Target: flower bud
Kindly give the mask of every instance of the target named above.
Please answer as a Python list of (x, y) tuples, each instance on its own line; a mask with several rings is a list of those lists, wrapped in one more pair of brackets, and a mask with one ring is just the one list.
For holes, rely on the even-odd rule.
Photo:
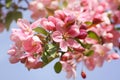
[(76, 37), (80, 39), (85, 39), (87, 35), (87, 34), (86, 30), (82, 29), (80, 29), (80, 32), (78, 36)]
[(85, 79), (86, 78), (86, 74), (83, 70), (81, 73), (82, 78)]
[(103, 21), (99, 18), (94, 18), (93, 20), (93, 24), (98, 24), (102, 22)]
[(68, 53), (64, 53), (61, 57), (61, 61), (64, 61), (71, 60), (73, 57), (71, 53), (67, 52)]
[(85, 29), (86, 30), (87, 29), (85, 25), (81, 25), (80, 28), (81, 29)]

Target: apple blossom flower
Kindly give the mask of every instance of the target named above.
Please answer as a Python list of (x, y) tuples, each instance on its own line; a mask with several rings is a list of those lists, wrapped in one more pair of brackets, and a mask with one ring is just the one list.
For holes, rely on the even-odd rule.
[(12, 63), (16, 63), (20, 61), (20, 57), (23, 56), (24, 52), (25, 51), (21, 48), (15, 46), (17, 45), (12, 45), (12, 46), (8, 51), (9, 56), (10, 55), (9, 61)]
[(21, 43), (24, 45), (22, 45), (25, 51), (31, 53), (38, 53), (42, 52), (42, 48), (41, 41), (37, 36), (32, 36), (34, 37), (29, 37)]
[(31, 1), (29, 7), (29, 8), (32, 12), (32, 13), (31, 17), (36, 20), (43, 17), (47, 17), (46, 16), (51, 14), (52, 13), (48, 11), (50, 10), (51, 11), (57, 10), (59, 7), (60, 2), (57, 0), (34, 0), (36, 1)]
[(71, 61), (66, 61), (68, 62), (61, 61), (62, 67), (63, 65), (63, 70), (65, 70), (67, 74), (66, 77), (69, 78), (73, 77), (74, 79), (76, 76), (76, 70), (75, 72), (76, 68), (76, 65)]
[(108, 55), (107, 60), (107, 61), (116, 60), (120, 58), (120, 54), (119, 56), (117, 53), (112, 53)]

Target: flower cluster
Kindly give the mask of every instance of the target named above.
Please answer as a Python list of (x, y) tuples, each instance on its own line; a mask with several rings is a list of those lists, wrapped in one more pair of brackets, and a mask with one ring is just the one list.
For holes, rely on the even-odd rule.
[[(19, 27), (19, 29), (13, 29), (12, 33), (10, 38), (14, 43), (8, 52), (10, 56), (10, 62), (13, 63), (21, 62), (22, 63), (30, 70), (31, 69), (35, 69), (42, 68), (52, 61), (53, 60), (59, 57), (59, 61), (55, 63), (55, 64), (54, 68), (56, 73), (58, 73), (62, 70), (66, 71), (67, 73), (67, 78), (76, 77), (76, 69), (77, 65), (81, 62), (89, 69), (87, 70), (94, 70), (95, 67), (102, 67), (102, 66), (105, 61), (109, 61), (119, 59), (120, 57), (117, 52), (112, 49), (115, 47), (120, 47), (120, 40), (119, 42), (120, 35), (119, 30), (118, 32), (119, 27), (115, 27), (119, 22), (119, 12), (119, 4), (116, 2), (120, 0), (113, 0), (112, 6), (110, 7), (111, 3), (110, 0), (61, 0), (63, 4), (64, 2), (64, 8), (62, 3), (61, 5), (62, 9), (56, 10), (55, 6), (54, 14), (53, 15), (43, 14), (47, 16), (46, 18), (44, 17), (37, 19), (39, 17), (33, 18), (37, 20), (31, 24), (26, 20), (24, 19), (18, 19), (17, 23)], [(33, 15), (37, 14), (38, 8), (38, 7), (46, 12), (46, 8), (52, 8), (48, 6), (53, 6), (54, 2), (56, 3), (61, 1), (57, 0), (37, 0), (30, 4), (31, 8), (31, 10), (35, 10)], [(86, 76), (85, 72), (82, 69), (81, 74), (81, 75), (84, 79)], [(41, 12), (38, 12), (39, 15), (35, 15), (38, 16), (43, 16)], [(66, 7), (65, 5), (66, 2)], [(118, 5), (115, 4), (117, 3)], [(44, 5), (44, 10), (43, 8)]]

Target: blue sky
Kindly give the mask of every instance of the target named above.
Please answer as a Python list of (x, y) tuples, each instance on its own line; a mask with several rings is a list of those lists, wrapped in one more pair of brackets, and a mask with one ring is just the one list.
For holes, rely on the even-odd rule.
[[(9, 54), (8, 56), (7, 51), (10, 47), (10, 46), (12, 43), (9, 38), (11, 33), (11, 29), (14, 28), (18, 27), (17, 26), (15, 22), (14, 21), (11, 25), (11, 27), (9, 31), (4, 30), (4, 32), (2, 33), (0, 33), (0, 80), (67, 80), (65, 76), (66, 76), (66, 74), (63, 70), (60, 74), (57, 74), (55, 73), (53, 68), (54, 64), (57, 60), (55, 60), (51, 63), (42, 69), (33, 70), (29, 71), (25, 68), (23, 64), (19, 63), (15, 64), (10, 64), (8, 58), (9, 58)], [(85, 68), (84, 69), (87, 75), (87, 78), (84, 80), (120, 80), (120, 60), (117, 60), (113, 61), (109, 63), (105, 62), (103, 67), (101, 68), (97, 68), (93, 71), (90, 71)], [(83, 80), (80, 75), (81, 68), (81, 64), (79, 64), (79, 66), (77, 68), (77, 76), (76, 80)], [(30, 14), (27, 10), (25, 13), (24, 11), (24, 18), (29, 20)], [(71, 78), (70, 80), (72, 80)]]

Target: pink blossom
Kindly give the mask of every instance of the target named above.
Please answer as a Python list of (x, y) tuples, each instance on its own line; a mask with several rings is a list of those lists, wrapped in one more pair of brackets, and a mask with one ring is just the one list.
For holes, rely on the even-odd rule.
[(84, 58), (84, 62), (86, 66), (89, 70), (95, 70), (93, 69), (97, 66), (101, 67), (106, 59), (107, 57), (107, 56), (109, 49), (107, 47), (96, 44), (97, 45), (93, 45), (92, 48), (94, 50), (94, 54), (92, 56)]
[(56, 0), (50, 2), (52, 3), (47, 7), (49, 8), (53, 10), (54, 10), (58, 9), (59, 5), (59, 2)]
[(30, 24), (27, 20), (23, 19), (18, 19), (17, 24), (21, 29), (21, 30), (25, 31), (28, 30), (28, 32), (30, 28)]
[(35, 57), (34, 54), (28, 53), (27, 53), (21, 57), (20, 58), (21, 63), (25, 64), (25, 66), (29, 69), (27, 70), (34, 69), (41, 68), (43, 64), (44, 63), (39, 60), (40, 57), (37, 53)]
[(14, 29), (13, 28), (12, 33), (10, 37), (11, 40), (17, 43), (20, 43), (28, 37), (31, 36), (33, 36), (33, 33), (25, 32), (24, 32), (20, 29)]
[(61, 57), (61, 61), (67, 61), (73, 59), (73, 53), (69, 52), (64, 53)]
[(67, 73), (66, 77), (69, 78), (73, 77), (74, 79), (76, 76), (76, 65), (71, 61), (66, 61), (68, 62), (61, 61), (63, 70), (65, 70)]
[(64, 20), (65, 16), (64, 12), (62, 10), (59, 10), (55, 11), (55, 15), (54, 13), (55, 17), (56, 17), (62, 20)]
[[(79, 36), (80, 32), (81, 33), (78, 26), (77, 25), (73, 25), (69, 27), (71, 28), (68, 30), (68, 35), (69, 33), (70, 37), (74, 37), (72, 38)], [(82, 36), (83, 36), (83, 35), (82, 34)]]
[(41, 41), (37, 36), (32, 36), (34, 37), (29, 37), (25, 40), (23, 42), (23, 47), (25, 50), (26, 51), (30, 53), (37, 53), (42, 52), (42, 48)]
[(10, 56), (9, 61), (12, 63), (16, 63), (20, 61), (20, 57), (23, 55), (24, 51), (23, 52), (22, 48), (16, 47), (14, 44), (9, 51), (8, 49), (8, 53)]
[(30, 6), (29, 4), (29, 8), (32, 12), (32, 16), (31, 17), (36, 20), (43, 17), (47, 17), (46, 16), (51, 14), (51, 12), (49, 10), (53, 11), (59, 8), (59, 1), (55, 0), (54, 1), (50, 0), (34, 0), (36, 1), (31, 1)]
[(112, 54), (108, 54), (107, 61), (120, 59), (120, 55), (119, 55), (116, 53), (110, 53)]
[(52, 35), (53, 40), (56, 42), (61, 42), (63, 39), (62, 33), (58, 31), (55, 31)]
[(40, 24), (41, 19), (36, 20), (36, 21), (31, 24), (25, 19), (18, 19), (17, 24), (21, 29), (22, 30), (25, 32), (33, 33), (31, 32), (33, 32), (32, 29), (37, 27), (41, 25)]
[(55, 28), (55, 24), (51, 21), (49, 20), (51, 19), (48, 20), (44, 18), (43, 19), (42, 17), (41, 22), (42, 27), (49, 31), (50, 31), (57, 29)]
[(86, 66), (89, 70), (93, 70), (95, 67), (95, 60), (94, 62), (93, 58), (89, 58), (85, 60), (85, 64)]
[(42, 62), (40, 60), (39, 62), (37, 58), (32, 58), (34, 57), (30, 56), (28, 57), (27, 58), (27, 59), (25, 63), (25, 66), (29, 69), (35, 69), (43, 67), (42, 66)]
[(32, 18), (36, 20), (41, 17), (45, 17), (47, 13), (45, 10), (45, 7), (40, 0), (35, 0), (37, 1), (32, 1), (29, 6), (29, 8), (33, 13), (32, 14)]
[(79, 31), (79, 35), (78, 33), (77, 38), (81, 39), (85, 39), (87, 36), (87, 31), (84, 29), (80, 29)]
[(36, 20), (44, 16), (46, 16), (46, 14), (47, 14), (45, 10), (40, 10), (42, 11), (35, 11), (31, 16), (32, 18)]
[[(64, 40), (65, 35), (64, 37), (61, 32), (57, 31), (55, 31), (54, 33), (53, 31), (52, 38), (55, 42), (59, 42), (60, 44), (60, 46), (61, 50), (66, 52), (68, 49), (68, 47), (72, 47), (77, 48), (80, 46), (75, 40), (71, 39)], [(66, 38), (67, 38), (67, 37), (66, 36)]]

